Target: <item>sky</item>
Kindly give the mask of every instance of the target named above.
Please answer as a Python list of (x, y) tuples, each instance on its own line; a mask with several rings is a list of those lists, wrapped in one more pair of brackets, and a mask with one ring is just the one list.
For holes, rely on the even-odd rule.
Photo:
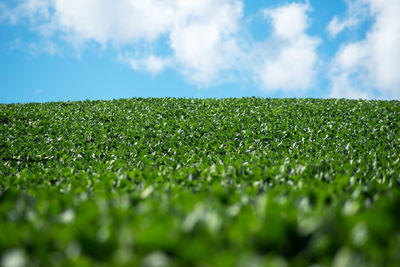
[(1, 0), (0, 5), (0, 103), (14, 103), (111, 99), (145, 97), (223, 98), (254, 96), (268, 98), (294, 97), (372, 99), (400, 99), (400, 0), (311, 0), (307, 1), (255, 0)]

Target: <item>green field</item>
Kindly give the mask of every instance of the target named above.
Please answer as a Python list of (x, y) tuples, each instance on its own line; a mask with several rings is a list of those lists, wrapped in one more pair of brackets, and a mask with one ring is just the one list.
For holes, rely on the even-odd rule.
[(276, 266), (400, 266), (400, 101), (375, 101), (296, 99), (270, 99), (252, 98), (215, 100), (162, 98), (103, 101), (65, 102), (37, 104), (0, 104), (0, 266)]

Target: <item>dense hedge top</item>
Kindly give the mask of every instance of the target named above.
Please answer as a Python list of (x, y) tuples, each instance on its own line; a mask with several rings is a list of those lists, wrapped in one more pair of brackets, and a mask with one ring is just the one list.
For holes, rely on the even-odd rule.
[(214, 100), (161, 98), (57, 103), (0, 105), (0, 248), (1, 262), (5, 267), (16, 261), (32, 266), (89, 266), (96, 265), (111, 266), (283, 266), (290, 265), (305, 266), (313, 264), (341, 266), (396, 266), (400, 260), (400, 103), (396, 101), (371, 101), (249, 98)]

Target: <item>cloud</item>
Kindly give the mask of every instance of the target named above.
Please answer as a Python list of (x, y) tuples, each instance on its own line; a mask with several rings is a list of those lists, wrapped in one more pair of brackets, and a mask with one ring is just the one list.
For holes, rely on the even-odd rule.
[(328, 25), (327, 30), (330, 36), (333, 38), (335, 37), (345, 29), (348, 28), (352, 27), (358, 24), (359, 22), (359, 20), (355, 18), (349, 18), (342, 21), (339, 20), (338, 17), (335, 16)]
[[(2, 16), (12, 23), (16, 23), (21, 20), (28, 19), (35, 30), (39, 31), (42, 36), (58, 36), (76, 46), (83, 43), (93, 41), (104, 47), (110, 45), (117, 48), (132, 46), (140, 50), (140, 56), (136, 58), (129, 57), (124, 60), (135, 70), (143, 69), (153, 74), (161, 72), (164, 68), (174, 66), (189, 80), (197, 84), (206, 86), (219, 79), (221, 73), (233, 69), (237, 60), (236, 55), (239, 55), (238, 33), (243, 15), (243, 3), (238, 0), (170, 0), (148, 0), (144, 1), (126, 0), (25, 0), (14, 8), (7, 8), (1, 3)], [(160, 39), (164, 39), (170, 53), (166, 54), (163, 50), (152, 49), (159, 43)]]
[(121, 1), (103, 0), (55, 0), (53, 4), (54, 11), (53, 18), (53, 22), (57, 24), (58, 30), (81, 39), (88, 40), (93, 40), (102, 44), (112, 43), (118, 45), (133, 44), (141, 40), (151, 42), (155, 40), (162, 34), (167, 32), (172, 25), (175, 17), (176, 7), (173, 1), (150, 0), (146, 1), (120, 0)]
[(152, 74), (153, 75), (159, 74), (161, 72), (167, 67), (171, 66), (172, 61), (168, 58), (165, 58), (159, 57), (152, 55), (147, 56), (147, 57), (139, 59), (135, 57), (124, 56), (120, 56), (121, 61), (129, 63), (132, 68), (137, 71), (144, 70)]
[(34, 57), (36, 56), (44, 53), (52, 56), (57, 55), (62, 55), (62, 50), (58, 45), (58, 44), (50, 40), (44, 40), (43, 39), (41, 43), (33, 42), (27, 42), (20, 39), (22, 38), (17, 37), (12, 41), (10, 42), (9, 47), (10, 51), (18, 50), (22, 50), (24, 52), (29, 54)]
[(189, 8), (195, 16), (184, 23), (177, 24), (172, 30), (170, 36), (170, 44), (174, 54), (174, 59), (179, 66), (182, 73), (191, 80), (201, 85), (207, 85), (218, 79), (222, 71), (232, 70), (238, 67), (237, 61), (240, 60), (241, 49), (239, 44), (240, 40), (238, 33), (240, 29), (240, 23), (243, 16), (243, 6), (241, 2), (237, 1), (224, 1), (220, 3), (217, 1), (202, 1), (209, 3), (201, 8), (194, 6)]
[(115, 0), (22, 0), (12, 7), (0, 3), (0, 17), (12, 23), (16, 24), (24, 21), (43, 38), (42, 45), (52, 45), (47, 49), (42, 49), (37, 51), (52, 51), (53, 54), (60, 53), (56, 44), (61, 41), (69, 43), (73, 47), (82, 47), (91, 42), (105, 48), (110, 47), (119, 55), (119, 60), (128, 64), (136, 71), (145, 71), (155, 75), (168, 68), (172, 68), (182, 74), (186, 79), (200, 87), (205, 87), (215, 83), (241, 79), (240, 75), (254, 77), (266, 92), (277, 90), (293, 91), (298, 90), (304, 91), (313, 85), (317, 71), (316, 66), (318, 62), (317, 49), (321, 39), (307, 35), (306, 31), (309, 26), (308, 13), (311, 7), (307, 4), (290, 4), (273, 9), (263, 10), (264, 17), (272, 24), (273, 34), (263, 42), (257, 42), (248, 37), (244, 17), (244, 5), (242, 0)]
[(336, 16), (332, 19), (328, 25), (326, 30), (327, 30), (331, 38), (335, 37), (339, 34), (346, 29), (354, 27), (360, 24), (362, 20), (364, 20), (368, 15), (368, 8), (363, 1), (358, 1), (346, 0), (348, 8), (347, 13), (345, 19), (340, 20), (338, 16)]
[(287, 91), (304, 90), (310, 88), (314, 82), (317, 71), (317, 65), (318, 61), (317, 48), (321, 42), (319, 38), (314, 37), (307, 35), (306, 31), (309, 25), (309, 21), (307, 13), (310, 9), (307, 4), (301, 4), (293, 3), (291, 4), (273, 9), (264, 10), (264, 14), (266, 18), (270, 19), (273, 29), (273, 36), (265, 42), (259, 45), (259, 52), (263, 61), (256, 72), (259, 80), (260, 80), (265, 91), (271, 91), (282, 90)]
[(330, 68), (330, 77), (332, 82), (331, 97), (375, 98), (400, 98), (400, 75), (397, 74), (400, 69), (400, 25), (398, 22), (398, 14), (400, 14), (400, 2), (396, 0), (357, 0), (357, 5), (364, 5), (368, 7), (369, 17), (374, 18), (374, 23), (364, 39), (354, 42), (343, 44), (332, 61)]

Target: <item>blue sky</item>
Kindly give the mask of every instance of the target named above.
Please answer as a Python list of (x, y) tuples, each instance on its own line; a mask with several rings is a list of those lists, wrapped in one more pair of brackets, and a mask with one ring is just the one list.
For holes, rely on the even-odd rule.
[(63, 101), (94, 99), (112, 99), (138, 97), (184, 97), (217, 98), (250, 96), (271, 97), (359, 98), (374, 99), (400, 99), (400, 24), (398, 18), (400, 11), (400, 0), (334, 0), (330, 1), (226, 0), (59, 0), (8, 0), (0, 2), (0, 103)]

